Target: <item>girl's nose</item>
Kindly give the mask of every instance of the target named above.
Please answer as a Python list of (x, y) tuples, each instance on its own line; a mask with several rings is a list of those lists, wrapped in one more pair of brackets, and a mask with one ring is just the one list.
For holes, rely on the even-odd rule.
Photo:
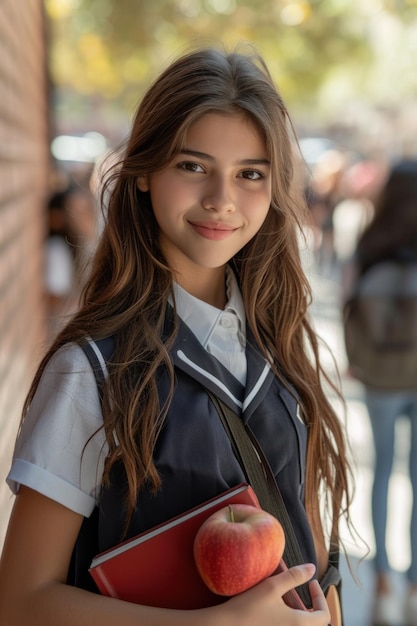
[(208, 182), (203, 196), (202, 205), (204, 209), (219, 212), (230, 212), (235, 210), (235, 204), (229, 182), (220, 177), (217, 176)]

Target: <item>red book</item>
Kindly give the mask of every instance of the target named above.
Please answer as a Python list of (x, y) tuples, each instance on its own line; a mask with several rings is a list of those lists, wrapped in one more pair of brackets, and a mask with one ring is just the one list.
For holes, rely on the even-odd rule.
[[(202, 580), (195, 565), (193, 549), (194, 539), (200, 526), (212, 513), (230, 504), (249, 504), (260, 508), (259, 501), (251, 486), (243, 483), (193, 508), (98, 555), (93, 559), (89, 571), (102, 594), (134, 603), (157, 607), (190, 610), (219, 604), (228, 599), (211, 592)], [(294, 608), (306, 610), (297, 592), (293, 589), (284, 596), (286, 603)], [(287, 570), (282, 559), (276, 573)]]
[(193, 546), (195, 536), (200, 526), (211, 514), (229, 504), (248, 504), (259, 507), (259, 502), (252, 488), (246, 484), (241, 484), (202, 504), (106, 551), (96, 556), (91, 563), (90, 572), (102, 594), (139, 604), (176, 609), (193, 609), (206, 607), (224, 602), (226, 598), (212, 593), (201, 579), (194, 561)]

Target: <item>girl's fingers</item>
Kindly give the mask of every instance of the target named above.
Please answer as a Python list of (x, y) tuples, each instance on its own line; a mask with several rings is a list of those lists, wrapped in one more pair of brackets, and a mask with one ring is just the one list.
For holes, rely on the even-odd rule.
[(309, 581), (309, 587), (312, 603), (312, 610), (315, 612), (321, 612), (325, 614), (326, 618), (326, 625), (330, 619), (330, 615), (326, 599), (318, 581), (316, 580), (310, 580), (314, 574), (315, 570), (315, 566), (312, 564), (303, 564), (289, 569), (281, 575), (281, 580), (286, 588), (286, 592), (294, 588)]
[(328, 607), (326, 599), (320, 585), (317, 580), (312, 580), (309, 584), (310, 593), (312, 601), (313, 611), (328, 611)]
[(314, 574), (315, 570), (315, 565), (310, 563), (294, 566), (288, 569), (279, 575), (280, 579), (283, 584), (285, 589), (284, 593), (307, 582), (311, 579)]

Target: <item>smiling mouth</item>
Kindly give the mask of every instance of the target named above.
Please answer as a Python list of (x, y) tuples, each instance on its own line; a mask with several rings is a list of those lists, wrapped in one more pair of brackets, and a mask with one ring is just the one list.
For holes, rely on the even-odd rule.
[(225, 239), (233, 234), (238, 228), (232, 226), (221, 223), (211, 222), (190, 222), (191, 227), (195, 230), (198, 234), (206, 239), (215, 240), (220, 240)]

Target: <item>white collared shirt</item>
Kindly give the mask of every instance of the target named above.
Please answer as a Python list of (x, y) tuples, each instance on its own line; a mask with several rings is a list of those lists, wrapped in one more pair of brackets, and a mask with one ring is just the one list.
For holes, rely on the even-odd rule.
[[(97, 503), (100, 492), (103, 470), (108, 449), (102, 422), (101, 406), (93, 372), (86, 356), (79, 345), (67, 344), (57, 351), (48, 363), (28, 412), (16, 446), (13, 464), (6, 481), (15, 494), (22, 483), (84, 516), (88, 517)], [(242, 384), (246, 385), (246, 357), (245, 353), (246, 333), (244, 305), (236, 279), (232, 271), (228, 268), (226, 285), (228, 302), (224, 310), (220, 310), (192, 296), (176, 284), (174, 290), (178, 313), (204, 347), (220, 361)]]
[(245, 348), (246, 344), (246, 319), (243, 301), (235, 275), (228, 265), (226, 273), (226, 285), (227, 303), (224, 310), (219, 309), (193, 296), (176, 283), (174, 283), (174, 295), (178, 314), (191, 330), (205, 349), (219, 360), (245, 387), (246, 383), (247, 367)]

